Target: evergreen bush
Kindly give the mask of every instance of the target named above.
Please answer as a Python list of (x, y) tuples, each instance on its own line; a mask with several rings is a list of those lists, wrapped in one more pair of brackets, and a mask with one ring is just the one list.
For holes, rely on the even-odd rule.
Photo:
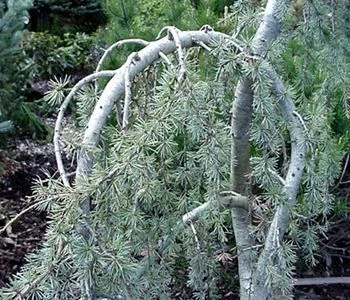
[(10, 1), (2, 0), (0, 3), (0, 80), (0, 121), (4, 131), (8, 131), (11, 127), (9, 122), (4, 120), (9, 119), (16, 122), (18, 120), (17, 109), (22, 100), (19, 96), (18, 86), (16, 85), (18, 73), (18, 56), (20, 53), (20, 41), (24, 31), (24, 27), (29, 21), (28, 9), (32, 6), (32, 1), (28, 0)]

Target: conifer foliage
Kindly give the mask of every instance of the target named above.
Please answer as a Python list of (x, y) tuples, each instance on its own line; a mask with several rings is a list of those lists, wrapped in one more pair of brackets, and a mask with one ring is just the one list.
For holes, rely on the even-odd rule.
[(8, 118), (12, 119), (14, 117), (13, 108), (20, 103), (16, 100), (18, 91), (16, 89), (14, 83), (18, 74), (18, 64), (17, 57), (20, 51), (20, 40), (22, 36), (24, 27), (29, 21), (28, 9), (32, 7), (32, 0), (21, 0), (17, 1), (5, 0), (1, 0), (0, 3), (0, 100), (0, 132), (4, 132), (8, 130), (12, 127), (12, 122), (3, 120)]
[[(169, 299), (173, 289), (191, 288), (193, 299), (220, 299), (218, 288), (223, 276), (223, 267), (230, 268), (237, 257), (241, 299), (274, 299), (280, 297), (291, 297), (293, 273), (297, 251), (302, 251), (310, 263), (314, 263), (317, 246), (317, 234), (325, 230), (327, 223), (320, 223), (332, 209), (333, 198), (328, 189), (338, 174), (342, 151), (332, 132), (332, 112), (346, 101), (347, 77), (334, 74), (333, 66), (337, 65), (337, 72), (349, 75), (346, 66), (343, 44), (329, 46), (332, 41), (349, 38), (340, 29), (343, 11), (323, 1), (304, 2), (297, 12), (287, 0), (268, 0), (263, 13), (251, 1), (237, 1), (226, 21), (231, 22), (235, 32), (228, 35), (214, 30), (208, 24), (197, 31), (182, 31), (174, 27), (165, 27), (155, 41), (150, 42), (139, 39), (121, 41), (108, 49), (98, 65), (96, 72), (81, 80), (70, 92), (62, 103), (56, 123), (54, 141), (60, 179), (39, 180), (34, 189), (38, 208), (50, 212), (51, 220), (41, 252), (28, 257), (29, 262), (2, 293), (8, 298), (65, 299)], [(117, 48), (129, 43), (136, 43), (144, 48), (130, 55), (124, 65), (116, 70), (101, 71), (103, 60)], [(66, 109), (74, 96), (77, 100), (79, 122), (74, 143), (68, 145), (62, 130), (62, 122)], [(77, 152), (77, 168), (73, 175), (66, 172), (62, 158), (63, 146), (71, 146)], [(312, 47), (317, 50), (317, 59), (306, 59), (305, 54)], [(103, 77), (112, 77), (105, 87), (97, 81)], [(327, 66), (317, 68), (318, 59), (329, 62)], [(331, 53), (336, 53), (337, 60), (331, 60)], [(330, 19), (316, 19), (330, 14)], [(331, 89), (336, 78), (336, 92)]]

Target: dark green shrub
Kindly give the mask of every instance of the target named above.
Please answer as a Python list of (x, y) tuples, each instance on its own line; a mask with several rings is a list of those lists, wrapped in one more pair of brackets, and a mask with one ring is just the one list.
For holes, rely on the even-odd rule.
[(85, 33), (66, 33), (61, 37), (45, 32), (33, 32), (26, 35), (22, 42), (23, 58), (21, 66), (22, 70), (26, 72), (26, 77), (38, 79), (48, 79), (54, 75), (58, 76), (62, 76), (65, 74), (71, 74), (84, 71), (91, 71), (91, 56), (90, 54), (93, 43), (93, 38)]
[(73, 33), (82, 31), (90, 33), (95, 31), (100, 24), (104, 23), (105, 17), (102, 8), (102, 4), (103, 0), (77, 0), (73, 1), (67, 0), (36, 0), (34, 3), (34, 7), (30, 12), (31, 17), (30, 28), (33, 31), (49, 31), (50, 33), (60, 35), (64, 32), (68, 32)]

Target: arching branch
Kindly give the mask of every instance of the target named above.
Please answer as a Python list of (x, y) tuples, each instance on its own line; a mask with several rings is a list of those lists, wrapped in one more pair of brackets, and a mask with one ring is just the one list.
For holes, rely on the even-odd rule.
[[(96, 147), (99, 141), (101, 132), (106, 120), (110, 113), (116, 100), (120, 98), (125, 92), (125, 78), (126, 64), (125, 64), (117, 70), (115, 75), (107, 85), (97, 103), (88, 123), (84, 136), (81, 149), (78, 160), (77, 174), (77, 178), (89, 174), (92, 166), (93, 159), (92, 148)], [(170, 40), (166, 37), (150, 43), (143, 49), (138, 52), (139, 60), (130, 66), (128, 70), (131, 81), (138, 74), (144, 70), (153, 63), (159, 59), (159, 54), (161, 51), (165, 55), (176, 52), (177, 48), (174, 40)], [(182, 47), (183, 48), (197, 47), (197, 44), (193, 42), (194, 40), (202, 42), (208, 45), (211, 41), (224, 39), (229, 41), (231, 36), (213, 31), (203, 32), (205, 31), (185, 31), (177, 33)]]
[(144, 46), (148, 46), (149, 44), (149, 42), (142, 39), (128, 39), (120, 41), (110, 46), (104, 53), (97, 65), (95, 72), (99, 72), (101, 69), (104, 62), (107, 57), (114, 49), (119, 48), (126, 44), (136, 44)]
[(275, 97), (279, 100), (278, 104), (281, 111), (282, 115), (288, 123), (288, 127), (291, 141), (291, 157), (288, 171), (286, 176), (283, 190), (284, 200), (278, 206), (267, 234), (264, 248), (259, 257), (257, 272), (256, 270), (257, 281), (263, 282), (264, 270), (265, 266), (269, 261), (272, 253), (277, 250), (276, 246), (278, 246), (282, 239), (289, 225), (291, 210), (295, 205), (297, 196), (306, 159), (306, 150), (304, 129), (305, 123), (300, 121), (302, 120), (300, 115), (296, 113), (296, 109), (292, 99), (288, 94), (284, 85), (279, 77), (272, 70), (269, 74), (270, 79), (272, 82), (271, 91)]
[(111, 77), (116, 74), (116, 71), (103, 71), (94, 73), (84, 78), (77, 83), (70, 92), (65, 99), (62, 104), (59, 111), (55, 125), (54, 140), (53, 138), (56, 160), (59, 172), (62, 178), (64, 185), (69, 187), (70, 185), (64, 166), (62, 158), (60, 142), (60, 137), (62, 129), (62, 123), (64, 115), (70, 103), (74, 96), (79, 90), (82, 86), (99, 78), (104, 77)]

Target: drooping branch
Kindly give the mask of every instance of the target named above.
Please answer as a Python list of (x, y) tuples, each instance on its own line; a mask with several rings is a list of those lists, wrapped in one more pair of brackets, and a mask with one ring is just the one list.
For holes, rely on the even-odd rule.
[[(111, 54), (111, 53), (114, 49), (122, 47), (123, 45), (130, 44), (137, 44), (145, 47), (145, 46), (149, 45), (149, 42), (142, 39), (127, 39), (125, 40), (119, 41), (110, 46), (104, 53), (100, 60), (99, 61), (95, 71), (95, 73), (99, 72), (101, 69), (105, 60), (106, 60), (107, 56)], [(122, 111), (121, 106), (119, 98), (116, 104), (117, 109), (118, 121), (121, 122), (122, 116)], [(96, 79), (95, 86), (95, 91), (97, 92), (99, 88), (98, 83)]]
[(276, 250), (284, 235), (289, 225), (289, 222), (291, 211), (295, 205), (303, 171), (305, 165), (306, 155), (305, 134), (304, 128), (305, 124), (300, 120), (301, 116), (296, 111), (295, 105), (282, 82), (275, 72), (271, 71), (269, 74), (272, 84), (271, 90), (274, 96), (279, 99), (278, 104), (282, 115), (288, 123), (288, 127), (291, 139), (291, 155), (289, 168), (285, 180), (285, 184), (283, 190), (284, 199), (278, 206), (267, 234), (264, 248), (260, 255), (258, 262), (258, 267), (256, 272), (257, 276), (257, 280), (263, 284), (264, 269), (271, 256)]
[(131, 87), (132, 83), (131, 83), (129, 71), (131, 64), (138, 60), (139, 58), (137, 53), (132, 53), (128, 58), (125, 65), (125, 74), (124, 72), (125, 79), (124, 77), (125, 83), (125, 97), (123, 113), (122, 129), (126, 129), (127, 125), (128, 125), (129, 113), (129, 106), (130, 108), (132, 94), (131, 93)]
[(116, 43), (112, 45), (106, 50), (98, 63), (97, 67), (96, 68), (95, 73), (100, 71), (104, 62), (109, 54), (116, 48), (119, 48), (126, 44), (136, 44), (144, 46), (144, 47), (149, 45), (149, 42), (142, 39), (127, 39), (125, 40), (119, 41)]
[(168, 66), (168, 67), (171, 71), (174, 67), (170, 60), (169, 59), (164, 53), (160, 51), (159, 54), (160, 57), (165, 61)]
[(159, 37), (163, 31), (164, 33), (164, 29), (168, 31), (168, 36), (169, 40), (174, 40), (177, 49), (179, 65), (180, 65), (180, 69), (178, 79), (179, 82), (183, 81), (186, 75), (185, 57), (184, 54), (178, 32), (177, 28), (173, 26), (166, 26), (161, 30), (159, 36), (158, 34)]
[(198, 44), (198, 45), (209, 52), (213, 51), (212, 50), (209, 46), (204, 43), (200, 41), (196, 42), (198, 41), (194, 41), (194, 43)]
[[(125, 91), (125, 73), (126, 65), (124, 65), (117, 70), (114, 76), (107, 85), (98, 101), (92, 113), (85, 132), (82, 144), (82, 148), (79, 154), (77, 170), (77, 178), (89, 174), (93, 161), (93, 153), (92, 149), (97, 146), (100, 139), (100, 135), (107, 118), (111, 112), (115, 101), (121, 97)], [(175, 42), (165, 37), (151, 43), (143, 49), (138, 52), (139, 60), (131, 65), (128, 72), (131, 80), (138, 74), (144, 70), (158, 59), (160, 51), (166, 55), (172, 53), (177, 50)], [(230, 36), (225, 34), (213, 31), (187, 31), (185, 32), (178, 32), (178, 36), (182, 47), (187, 48), (198, 46), (193, 41), (200, 41), (209, 45), (212, 40), (219, 40), (223, 39), (230, 40)]]
[(94, 73), (84, 78), (77, 83), (70, 92), (65, 99), (62, 104), (59, 111), (55, 125), (54, 140), (53, 138), (56, 159), (58, 170), (60, 174), (63, 181), (64, 185), (69, 187), (70, 185), (63, 163), (61, 151), (60, 141), (60, 137), (62, 129), (62, 122), (66, 111), (70, 103), (74, 96), (79, 90), (81, 88), (86, 84), (95, 80), (102, 77), (111, 77), (116, 74), (116, 71), (102, 71), (100, 72)]
[(21, 217), (22, 215), (44, 203), (45, 203), (46, 199), (45, 200), (41, 200), (43, 201), (36, 202), (20, 212), (16, 215), (8, 222), (6, 223), (4, 227), (0, 229), (0, 235), (8, 229), (13, 223), (17, 221), (17, 219)]

